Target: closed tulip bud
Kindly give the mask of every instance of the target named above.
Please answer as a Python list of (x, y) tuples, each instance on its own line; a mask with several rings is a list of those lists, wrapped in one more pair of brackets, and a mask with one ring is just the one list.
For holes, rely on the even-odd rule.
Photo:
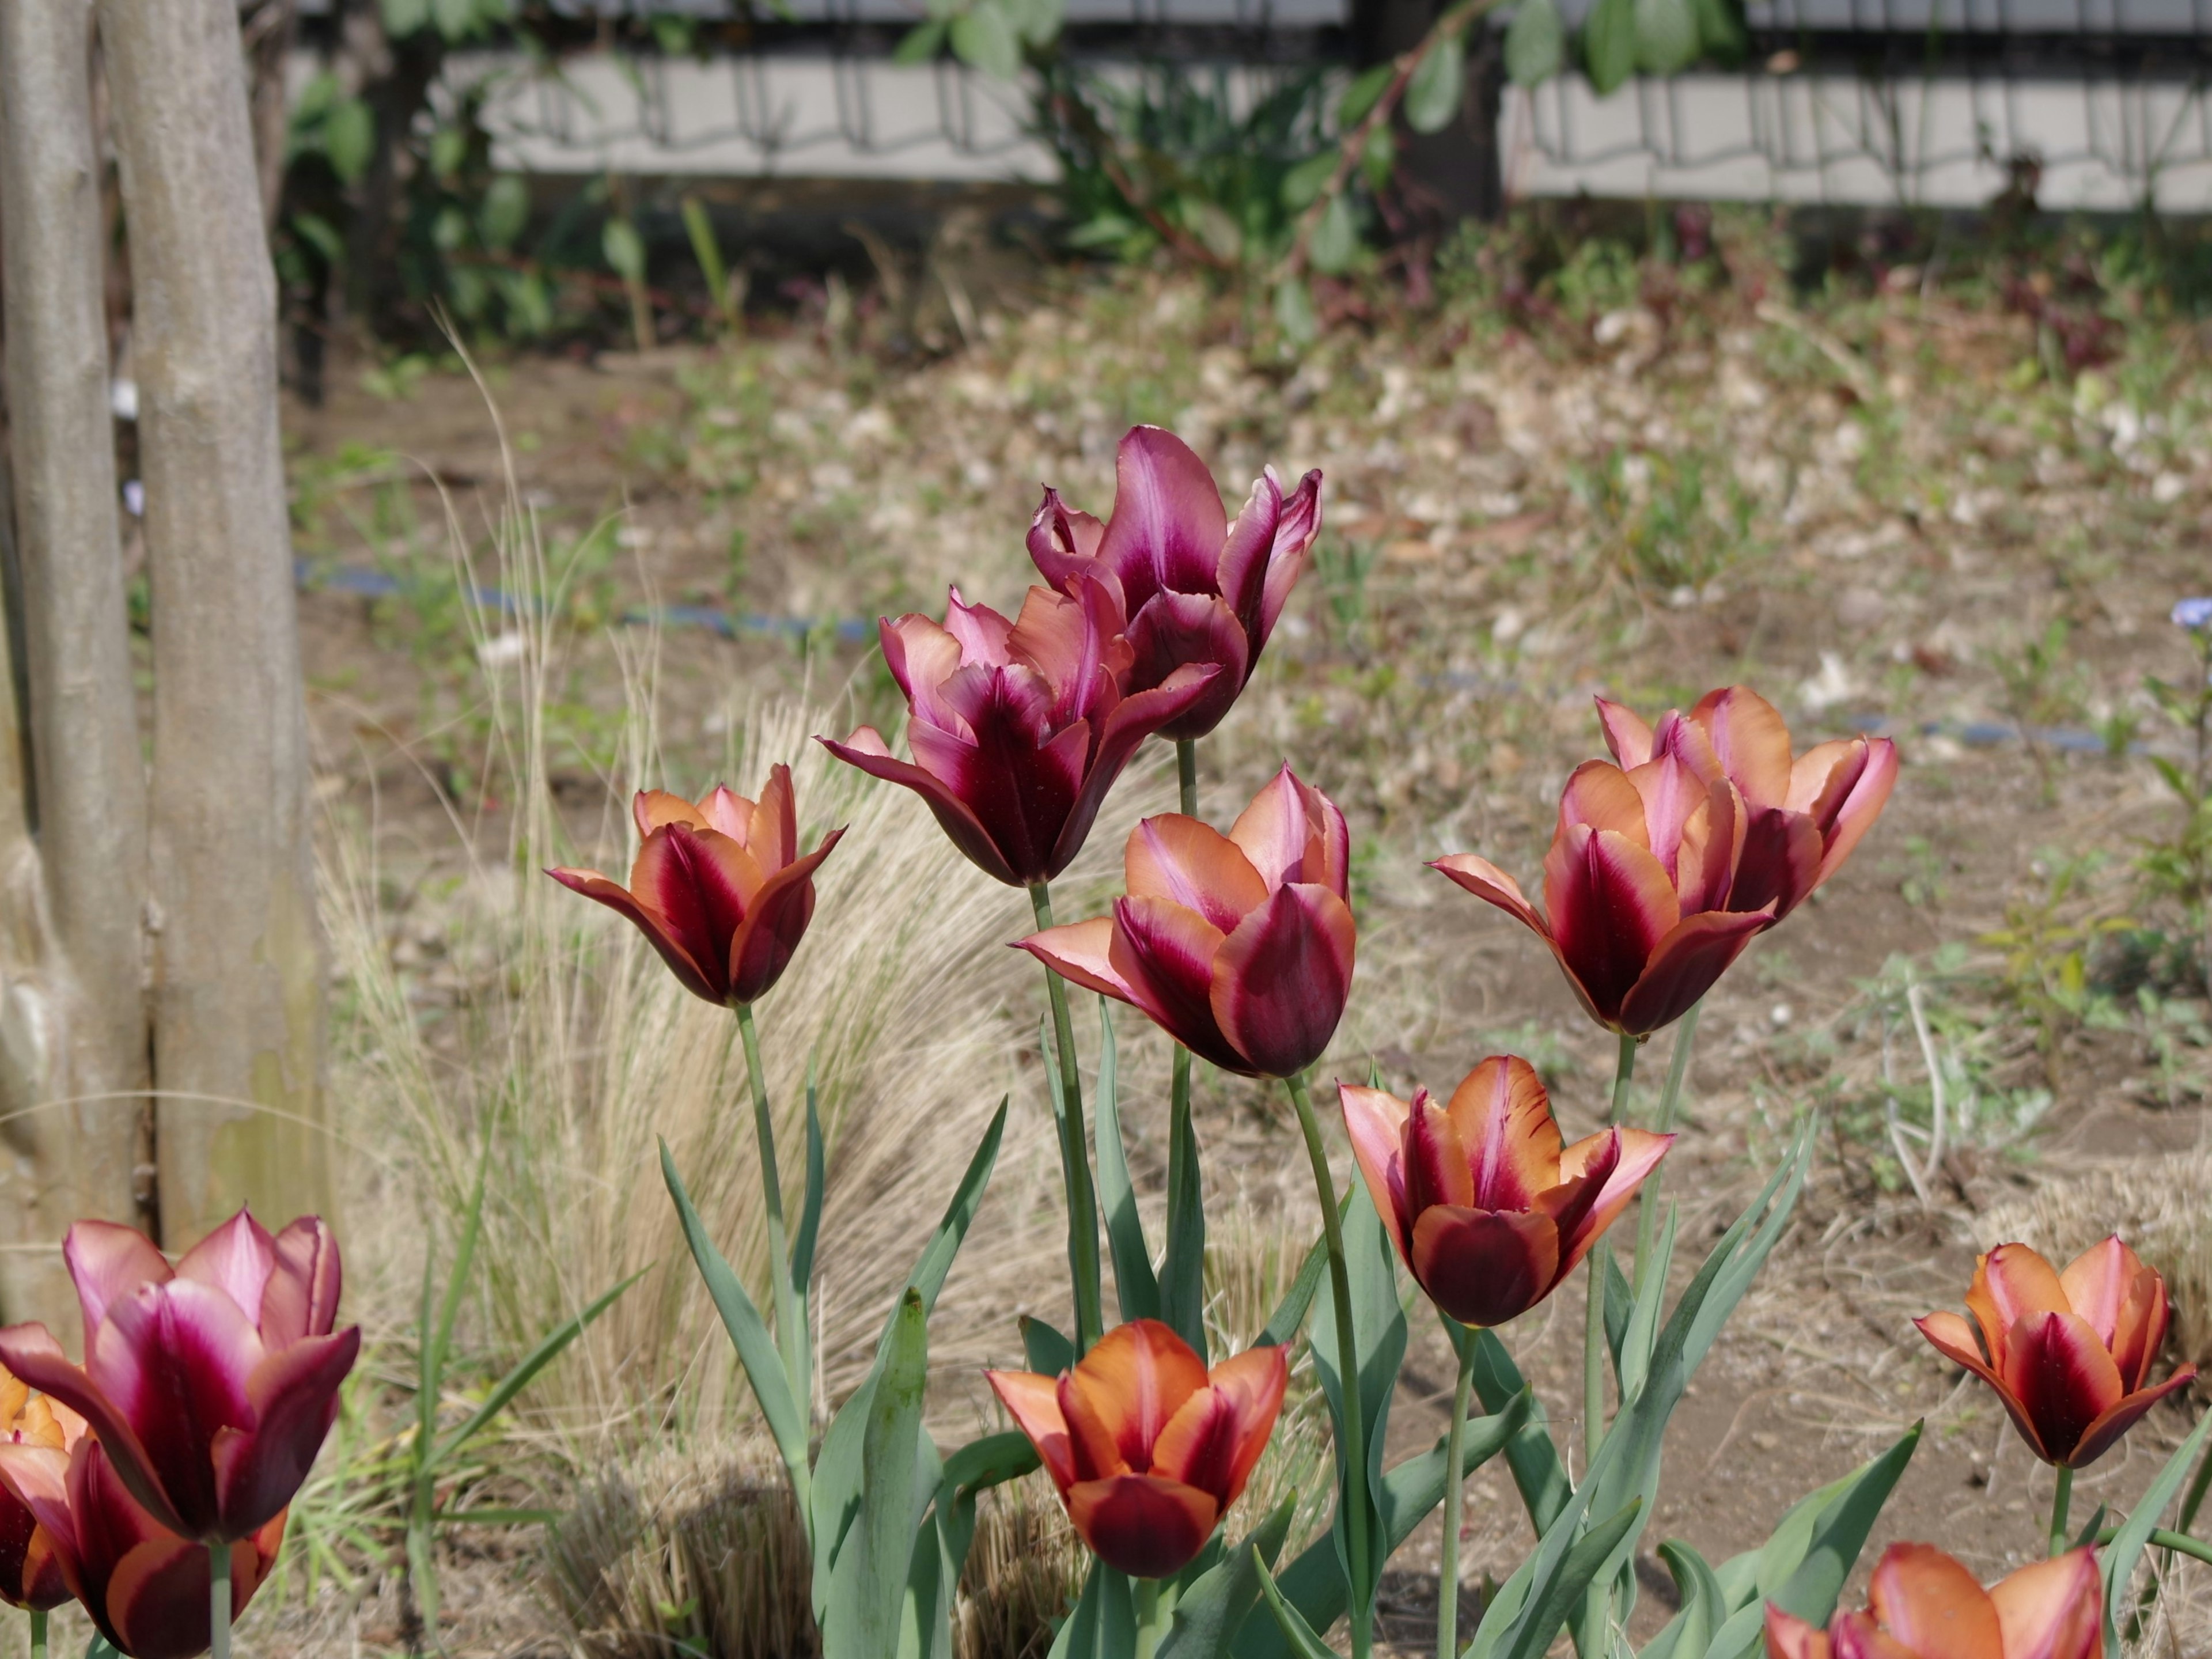
[[(15, 1606), (44, 1613), (72, 1599), (51, 1535), (21, 1498), (0, 1483), (0, 1598)], [(21, 1380), (0, 1370), (0, 1444), (35, 1448), (65, 1456), (85, 1435), (84, 1420), (69, 1407), (35, 1394)]]
[(2052, 1465), (2077, 1469), (2094, 1462), (2160, 1400), (2192, 1381), (2196, 1368), (2184, 1364), (2161, 1383), (2148, 1383), (2169, 1322), (2168, 1299), (2161, 1277), (2115, 1236), (2090, 1249), (2059, 1273), (2028, 1245), (2009, 1243), (1980, 1257), (1966, 1298), (1972, 1322), (1944, 1310), (1915, 1322), (1932, 1346), (1990, 1384), (2034, 1455)]
[(1207, 467), (1182, 440), (1158, 427), (1131, 428), (1118, 448), (1114, 509), (1107, 523), (1069, 507), (1048, 488), (1029, 533), (1029, 550), (1040, 573), (1056, 588), (1079, 575), (1098, 580), (1114, 597), (1133, 651), (1131, 690), (1163, 685), (1180, 668), (1200, 664), (1218, 671), (1198, 701), (1158, 729), (1170, 741), (1199, 738), (1215, 729), (1249, 680), (1321, 528), (1320, 471), (1309, 471), (1289, 495), (1271, 467), (1257, 480), (1235, 523), (1228, 522), (1221, 495)]
[(1032, 1373), (988, 1372), (988, 1381), (1052, 1477), (1075, 1529), (1101, 1561), (1134, 1577), (1172, 1577), (1195, 1559), (1244, 1486), (1275, 1425), (1287, 1382), (1287, 1358), (1280, 1346), (1254, 1348), (1209, 1370), (1199, 1356), (1163, 1322), (1142, 1319), (1110, 1330), (1076, 1365), (1056, 1378)]
[(1340, 1085), (1340, 1102), (1355, 1156), (1373, 1200), (1415, 1281), (1445, 1315), (1466, 1325), (1488, 1327), (1503, 1324), (1541, 1303), (1569, 1274), (1628, 1203), (1671, 1145), (1673, 1136), (1614, 1127), (1568, 1146), (1563, 1140), (1541, 1083), (1526, 1060), (1496, 1055), (1476, 1066), (1443, 1106), (1420, 1089), (1408, 1103), (1378, 1089)]
[(2021, 1568), (1986, 1590), (1960, 1563), (1929, 1544), (1899, 1543), (1887, 1549), (1871, 1576), (1869, 1610), (1838, 1613), (1825, 1633), (1769, 1603), (1765, 1617), (1767, 1659), (2103, 1659), (2103, 1587), (2094, 1551), (2086, 1547)]
[(834, 830), (810, 854), (800, 856), (790, 769), (778, 763), (756, 804), (720, 786), (696, 804), (663, 791), (639, 791), (633, 803), (640, 843), (627, 889), (592, 870), (550, 869), (552, 878), (626, 916), (639, 928), (686, 989), (710, 1002), (749, 1005), (771, 988), (799, 948), (816, 906), (812, 876), (844, 833)]
[(1031, 586), (1018, 619), (963, 602), (954, 589), (944, 625), (914, 613), (880, 624), (885, 663), (908, 700), (909, 762), (897, 760), (874, 727), (862, 726), (843, 743), (821, 740), (840, 759), (919, 793), (957, 847), (988, 875), (1023, 887), (1058, 876), (1079, 853), (1106, 794), (1145, 739), (1194, 705), (1217, 670), (1210, 666), (1180, 667), (1156, 687), (1138, 690), (1128, 680), (1133, 659), (1112, 595), (1097, 580), (1076, 576), (1060, 591)]
[(305, 1478), (337, 1412), (339, 1387), (358, 1356), (359, 1328), (332, 1333), (342, 1279), (337, 1243), (319, 1218), (300, 1218), (272, 1238), (244, 1209), (170, 1267), (149, 1240), (125, 1225), (82, 1220), (70, 1229), (64, 1251), (81, 1304), (88, 1363), (75, 1366), (41, 1323), (0, 1329), (0, 1364), (82, 1415), (103, 1444), (117, 1479), (162, 1527), (197, 1543), (251, 1540), (286, 1508)]
[(1347, 902), (1349, 833), (1340, 809), (1285, 767), (1255, 798), (1225, 837), (1195, 818), (1173, 813), (1142, 821), (1124, 849), (1127, 891), (1108, 917), (1046, 929), (1018, 944), (1067, 979), (1136, 1006), (1190, 1051), (1234, 1073), (1284, 1079), (1302, 1071), (1322, 1054), (1341, 1017), (1352, 977), (1357, 930)]
[[(107, 1641), (131, 1659), (191, 1659), (210, 1649), (210, 1572), (208, 1547), (167, 1529), (134, 1499), (100, 1442), (86, 1436), (69, 1452), (44, 1446), (0, 1443), (0, 1486), (36, 1516), (42, 1534), (51, 1539), (60, 1576)], [(228, 1543), (232, 1620), (240, 1616), (276, 1559), (286, 1523), (283, 1510), (250, 1533)]]

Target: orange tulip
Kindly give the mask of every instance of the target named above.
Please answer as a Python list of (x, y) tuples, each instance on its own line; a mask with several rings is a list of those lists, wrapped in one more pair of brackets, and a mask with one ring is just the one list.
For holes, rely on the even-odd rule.
[(2035, 1455), (2056, 1466), (2076, 1469), (2093, 1462), (2160, 1399), (2189, 1383), (2197, 1372), (2185, 1364), (2161, 1383), (2146, 1386), (2169, 1322), (2168, 1297), (2160, 1276), (2115, 1236), (2082, 1254), (2061, 1273), (2024, 1243), (2007, 1243), (1980, 1258), (1966, 1299), (1974, 1323), (1945, 1310), (1916, 1321), (1922, 1334), (1943, 1354), (1978, 1375), (1993, 1388)]
[[(51, 1537), (23, 1501), (4, 1486), (0, 1486), (0, 1597), (15, 1607), (49, 1612), (72, 1599)], [(0, 1369), (0, 1443), (36, 1447), (66, 1455), (86, 1432), (85, 1420), (69, 1407), (37, 1394), (11, 1373)]]
[(1771, 905), (1778, 921), (1839, 868), (1881, 813), (1894, 786), (1899, 762), (1893, 741), (1860, 737), (1823, 743), (1793, 758), (1790, 734), (1778, 711), (1748, 688), (1735, 686), (1707, 693), (1686, 716), (1671, 711), (1654, 727), (1622, 706), (1601, 698), (1597, 702), (1608, 745), (1621, 765), (1632, 770), (1665, 752), (1675, 755), (1708, 782), (1724, 777), (1740, 792), (1743, 806), (1742, 851), (1725, 908), (1746, 912)]
[(1105, 1564), (1135, 1577), (1157, 1578), (1175, 1575), (1194, 1559), (1243, 1490), (1275, 1425), (1287, 1382), (1287, 1358), (1282, 1347), (1252, 1348), (1208, 1371), (1200, 1357), (1163, 1322), (1140, 1319), (1109, 1331), (1073, 1368), (1055, 1378), (1032, 1373), (986, 1372), (992, 1387), (1045, 1463), (1078, 1533)]
[(778, 763), (756, 804), (720, 786), (696, 804), (664, 791), (638, 791), (633, 816), (641, 839), (627, 890), (595, 871), (557, 867), (548, 872), (555, 879), (623, 915), (638, 927), (687, 990), (711, 1002), (749, 1005), (770, 989), (789, 963), (811, 920), (815, 901), (812, 875), (845, 832), (833, 830), (813, 852), (800, 857), (789, 769)]
[(1409, 1103), (1377, 1089), (1340, 1085), (1340, 1102), (1360, 1171), (1410, 1273), (1443, 1313), (1466, 1325), (1501, 1325), (1540, 1304), (1565, 1279), (1626, 1205), (1674, 1139), (1630, 1127), (1613, 1127), (1565, 1146), (1543, 1086), (1527, 1060), (1495, 1055), (1477, 1065), (1443, 1107), (1421, 1089)]
[(1838, 1613), (1824, 1633), (1769, 1603), (1765, 1622), (1767, 1659), (2103, 1659), (2103, 1588), (2094, 1551), (2086, 1547), (2021, 1568), (1985, 1591), (1963, 1565), (1930, 1545), (1900, 1542), (1886, 1550), (1872, 1576), (1869, 1611)]

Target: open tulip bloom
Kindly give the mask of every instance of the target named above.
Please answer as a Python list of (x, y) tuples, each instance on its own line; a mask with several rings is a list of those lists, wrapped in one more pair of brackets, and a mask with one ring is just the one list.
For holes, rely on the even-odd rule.
[(1321, 527), (1321, 471), (1310, 471), (1288, 496), (1272, 467), (1265, 471), (1232, 525), (1210, 471), (1182, 440), (1160, 428), (1138, 425), (1123, 436), (1117, 453), (1115, 499), (1108, 522), (1069, 507), (1048, 487), (1028, 534), (1032, 560), (1049, 584), (1059, 588), (1077, 575), (1095, 580), (1111, 594), (1133, 653), (1129, 685), (1139, 690), (1162, 685), (1185, 665), (1206, 665), (1218, 671), (1197, 702), (1158, 728), (1171, 741), (1194, 739), (1212, 732), (1230, 709), (1253, 673)]
[(1765, 1615), (1767, 1659), (2103, 1659), (2103, 1586), (2094, 1550), (2081, 1548), (2019, 1569), (1985, 1591), (1963, 1565), (1929, 1544), (1899, 1543), (1887, 1549), (1871, 1576), (1869, 1609), (1837, 1613), (1826, 1633), (1770, 1604)]
[(87, 1360), (73, 1365), (41, 1323), (0, 1329), (0, 1364), (85, 1418), (122, 1485), (161, 1527), (198, 1544), (252, 1539), (287, 1507), (308, 1471), (337, 1412), (339, 1388), (359, 1353), (359, 1328), (332, 1333), (342, 1276), (337, 1242), (319, 1218), (300, 1218), (273, 1237), (243, 1209), (170, 1267), (149, 1240), (127, 1226), (84, 1220), (71, 1226), (64, 1249), (82, 1307)]
[(2081, 1254), (2061, 1273), (2026, 1244), (2007, 1243), (1980, 1258), (1966, 1298), (1972, 1322), (1946, 1310), (1916, 1321), (1920, 1332), (1944, 1355), (1979, 1376), (1995, 1390), (2032, 1450), (2040, 1459), (2068, 1471), (2091, 1464), (2159, 1401), (2192, 1381), (2196, 1368), (2185, 1364), (2161, 1383), (2148, 1383), (2169, 1322), (2168, 1298), (2161, 1277), (2116, 1237)]
[(1171, 813), (1141, 821), (1125, 846), (1126, 891), (1110, 916), (1049, 928), (1019, 944), (1067, 979), (1137, 1007), (1190, 1051), (1234, 1073), (1289, 1079), (1320, 1057), (1341, 1018), (1352, 976), (1357, 929), (1347, 901), (1349, 833), (1340, 810), (1285, 767), (1254, 799), (1225, 836), (1195, 818)]
[[(0, 1600), (35, 1613), (46, 1613), (72, 1599), (53, 1538), (21, 1498), (4, 1485), (5, 1470), (0, 1468)], [(85, 1435), (84, 1419), (67, 1407), (33, 1393), (20, 1379), (0, 1370), (0, 1447), (21, 1447), (58, 1455), (64, 1461)]]
[(720, 786), (696, 803), (663, 791), (639, 791), (634, 799), (634, 817), (641, 840), (627, 889), (594, 871), (557, 867), (548, 872), (555, 879), (628, 917), (647, 938), (686, 989), (712, 1003), (747, 1006), (773, 988), (806, 932), (815, 908), (814, 873), (844, 833), (833, 830), (813, 852), (800, 856), (789, 768), (777, 764), (756, 804)]
[(1156, 687), (1133, 690), (1128, 678), (1133, 656), (1110, 593), (1097, 580), (1076, 577), (1061, 591), (1032, 586), (1014, 620), (952, 592), (945, 624), (914, 613), (880, 623), (886, 664), (910, 706), (907, 738), (914, 759), (898, 761), (874, 727), (861, 726), (842, 743), (823, 739), (832, 753), (866, 771), (921, 794), (953, 842), (984, 872), (1009, 884), (1029, 887), (1058, 875), (1077, 855), (1109, 789), (1146, 737), (1194, 706), (1217, 671), (1209, 665), (1180, 667)]
[(1442, 1106), (1424, 1089), (1408, 1103), (1376, 1088), (1340, 1085), (1340, 1103), (1361, 1175), (1408, 1271), (1443, 1314), (1465, 1325), (1502, 1325), (1539, 1304), (1561, 1284), (1630, 1201), (1674, 1138), (1619, 1126), (1565, 1146), (1543, 1086), (1528, 1061), (1496, 1055), (1477, 1065)]
[[(70, 1452), (41, 1445), (0, 1444), (0, 1480), (10, 1501), (27, 1505), (51, 1544), (61, 1579), (110, 1643), (132, 1659), (188, 1659), (208, 1651), (212, 1639), (209, 1548), (161, 1525), (131, 1494), (100, 1442), (86, 1436)], [(282, 1510), (244, 1536), (220, 1546), (228, 1555), (231, 1618), (240, 1615), (277, 1558), (285, 1525), (285, 1510)]]
[(1287, 1384), (1287, 1356), (1281, 1346), (1255, 1347), (1208, 1370), (1202, 1359), (1164, 1322), (1140, 1319), (1110, 1330), (1080, 1361), (1056, 1378), (1034, 1373), (989, 1371), (988, 1381), (1053, 1479), (1077, 1533), (1104, 1563), (1136, 1578), (1174, 1576), (1196, 1557), (1243, 1490), (1272, 1431)]

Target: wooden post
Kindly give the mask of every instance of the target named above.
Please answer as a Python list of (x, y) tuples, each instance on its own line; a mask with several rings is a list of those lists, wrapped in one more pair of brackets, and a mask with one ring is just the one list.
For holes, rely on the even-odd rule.
[(164, 1245), (185, 1247), (249, 1198), (273, 1224), (329, 1203), (322, 1088), (323, 971), (311, 842), (311, 783), (277, 402), (275, 284), (261, 213), (235, 0), (98, 0), (131, 246), (153, 628), (155, 691), (151, 854), (154, 945), (154, 1066), (159, 1095), (156, 1160)]
[[(4, 216), (5, 337), (21, 629), (27, 660), (0, 683), (8, 711), (0, 736), (0, 907), (9, 942), (0, 960), (0, 1320), (41, 1319), (64, 1333), (76, 1326), (75, 1301), (60, 1268), (58, 1244), (69, 1221), (81, 1216), (134, 1219), (132, 1165), (149, 1076), (145, 999), (146, 799), (118, 537), (102, 270), (102, 215), (89, 93), (90, 0), (0, 0), (0, 216)], [(15, 707), (18, 684), (27, 690), (27, 711)]]

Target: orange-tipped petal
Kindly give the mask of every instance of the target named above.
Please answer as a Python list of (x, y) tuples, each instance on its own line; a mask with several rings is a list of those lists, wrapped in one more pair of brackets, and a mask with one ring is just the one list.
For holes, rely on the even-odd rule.
[(1017, 1425), (1032, 1444), (1063, 1496), (1075, 1478), (1068, 1426), (1060, 1405), (1057, 1379), (1036, 1373), (986, 1370), (987, 1380)]
[(1128, 1003), (1138, 1001), (1132, 988), (1112, 963), (1111, 948), (1115, 928), (1111, 918), (1097, 918), (1048, 928), (1016, 942), (1016, 948), (1024, 950), (1065, 978), (1085, 988)]
[(1222, 944), (1213, 960), (1211, 1010), (1222, 1035), (1244, 1060), (1246, 1072), (1280, 1079), (1301, 1071), (1322, 1056), (1342, 1016), (1354, 972), (1356, 925), (1345, 900), (1326, 886), (1300, 883), (1279, 889), (1267, 905), (1246, 917)]
[(1402, 1133), (1404, 1182), (1407, 1212), (1415, 1217), (1434, 1205), (1472, 1207), (1475, 1203), (1474, 1176), (1468, 1153), (1445, 1109), (1421, 1089), (1412, 1102)]
[(1595, 1186), (1585, 1202), (1555, 1208), (1552, 1194), (1546, 1194), (1542, 1206), (1555, 1217), (1561, 1232), (1561, 1276), (1571, 1271), (1615, 1220), (1671, 1146), (1675, 1137), (1628, 1127), (1616, 1127), (1565, 1148), (1559, 1159), (1562, 1184), (1583, 1181)]
[(1339, 1085), (1339, 1098), (1356, 1160), (1376, 1210), (1391, 1233), (1401, 1257), (1411, 1266), (1409, 1231), (1413, 1219), (1407, 1203), (1403, 1176), (1402, 1132), (1410, 1109), (1409, 1103), (1380, 1089)]
[(1420, 1213), (1413, 1230), (1410, 1266), (1418, 1282), (1444, 1314), (1465, 1325), (1490, 1327), (1505, 1323), (1540, 1303), (1560, 1280), (1560, 1238), (1556, 1223), (1544, 1212), (1494, 1212), (1437, 1206)]
[(1211, 1374), (1212, 1387), (1229, 1396), (1236, 1405), (1239, 1437), (1224, 1509), (1240, 1497), (1272, 1433), (1286, 1391), (1289, 1364), (1288, 1348), (1278, 1346), (1249, 1349), (1215, 1367)]
[(2021, 1568), (1991, 1587), (1988, 1593), (1999, 1620), (2004, 1659), (2102, 1659), (2103, 1586), (2094, 1549), (2084, 1547)]
[(1213, 1370), (1209, 1387), (1191, 1396), (1167, 1423), (1154, 1448), (1151, 1473), (1206, 1492), (1224, 1511), (1240, 1493), (1272, 1431), (1287, 1383), (1287, 1358), (1281, 1347), (1251, 1348)]
[(1432, 860), (1429, 866), (1466, 890), (1508, 912), (1549, 943), (1553, 938), (1548, 925), (1527, 900), (1513, 878), (1488, 861), (1473, 854), (1455, 854)]
[(1940, 1310), (1913, 1321), (1916, 1326), (1932, 1346), (1960, 1365), (1974, 1370), (1996, 1385), (1999, 1381), (1979, 1343), (1976, 1328), (1954, 1311)]
[(1084, 1470), (1086, 1450), (1091, 1460), (1087, 1475), (1115, 1473), (1112, 1459), (1118, 1457), (1122, 1467), (1141, 1473), (1151, 1468), (1154, 1447), (1165, 1425), (1192, 1395), (1208, 1386), (1204, 1362), (1171, 1328), (1158, 1320), (1136, 1320), (1109, 1330), (1064, 1379), (1060, 1393), (1061, 1407), (1077, 1441), (1077, 1468)]
[(1500, 1055), (1485, 1058), (1460, 1082), (1448, 1109), (1471, 1166), (1472, 1188), (1467, 1203), (1488, 1211), (1528, 1209), (1539, 1194), (1559, 1184), (1562, 1139), (1540, 1078), (1526, 1060)]
[(2111, 1357), (2086, 1322), (2070, 1312), (2048, 1312), (2024, 1316), (2011, 1326), (1996, 1364), (2007, 1393), (2018, 1401), (2021, 1413), (2035, 1424), (2041, 1445), (2054, 1462), (2072, 1466), (2082, 1456), (2086, 1432), (2125, 1397), (2125, 1389)]
[(1758, 933), (1771, 925), (1772, 916), (1764, 909), (1744, 913), (1707, 911), (1686, 916), (1661, 940), (1644, 970), (1619, 1005), (1617, 1028), (1631, 1035), (1647, 1036), (1674, 1022), (1705, 995)]
[(1078, 1533), (1105, 1564), (1134, 1577), (1159, 1578), (1174, 1575), (1194, 1559), (1210, 1537), (1220, 1513), (1212, 1497), (1179, 1482), (1150, 1475), (1126, 1474), (1078, 1483), (1066, 1493), (1069, 1517)]
[(1288, 884), (1305, 883), (1326, 886), (1342, 898), (1348, 874), (1348, 830), (1341, 812), (1320, 791), (1297, 779), (1287, 764), (1257, 793), (1232, 825), (1229, 836), (1242, 850), (1269, 891)]
[(1200, 915), (1162, 899), (1124, 897), (1115, 902), (1109, 953), (1113, 970), (1130, 989), (1129, 1000), (1187, 1048), (1225, 1070), (1249, 1074), (1251, 1066), (1220, 1030), (1213, 1009), (1215, 962), (1225, 938)]
[(1893, 741), (1882, 738), (1869, 744), (1864, 768), (1837, 812), (1832, 825), (1826, 830), (1826, 848), (1818, 878), (1824, 883), (1840, 867), (1881, 815), (1893, 790), (1898, 775), (1899, 758)]
[(2129, 1394), (2108, 1407), (2084, 1429), (2070, 1455), (2065, 1460), (2071, 1468), (2082, 1468), (2095, 1461), (2159, 1401), (2193, 1381), (2197, 1374), (2194, 1366), (2184, 1364), (2163, 1382)]
[(1959, 1562), (1935, 1547), (1924, 1544), (1902, 1543), (1889, 1547), (1875, 1567), (1869, 1588), (1870, 1609), (1888, 1634), (1906, 1650), (1931, 1659), (2007, 1659), (1996, 1607), (1974, 1577)]
[(1765, 1631), (1766, 1659), (1832, 1659), (1828, 1635), (1770, 1603), (1766, 1604)]
[(1125, 849), (1125, 891), (1131, 896), (1164, 899), (1200, 915), (1224, 935), (1267, 900), (1270, 890), (1238, 844), (1199, 820), (1179, 814), (1166, 814), (1141, 821), (1132, 832)]
[(641, 841), (653, 830), (667, 823), (679, 823), (695, 830), (713, 827), (699, 805), (684, 797), (666, 791), (655, 789), (637, 791), (633, 799), (633, 817)]
[(1969, 1310), (1982, 1328), (1986, 1345), (1993, 1358), (2001, 1355), (2007, 1333), (2015, 1322), (2037, 1314), (2072, 1311), (2059, 1274), (2043, 1256), (2024, 1243), (2006, 1243), (1978, 1258), (1975, 1274), (1965, 1297)]
[(1624, 706), (1601, 696), (1595, 699), (1605, 739), (1618, 764), (1625, 770), (1641, 766), (1651, 758), (1653, 749), (1653, 732), (1650, 725)]
[(2109, 1352), (2113, 1349), (2123, 1309), (2130, 1300), (2145, 1268), (2138, 1255), (2117, 1236), (2112, 1236), (2077, 1256), (2058, 1274), (2061, 1289), (2069, 1310), (2087, 1322)]
[(1789, 799), (1793, 766), (1790, 738), (1785, 721), (1771, 704), (1746, 687), (1735, 686), (1709, 693), (1692, 710), (1691, 719), (1704, 727), (1724, 769), (1753, 806), (1780, 806)]
[(1563, 789), (1559, 814), (1559, 831), (1580, 823), (1595, 830), (1614, 831), (1649, 850), (1652, 841), (1647, 823), (1645, 798), (1635, 781), (1621, 769), (1601, 761), (1589, 761), (1577, 767)]
[(2146, 1266), (2136, 1273), (2130, 1291), (2118, 1313), (2110, 1348), (2124, 1383), (2131, 1389), (2143, 1385), (2160, 1351), (2169, 1319), (2168, 1293), (2161, 1276)]
[(550, 867), (545, 872), (568, 888), (596, 901), (625, 916), (640, 930), (688, 992), (716, 1004), (722, 1000), (718, 963), (712, 976), (669, 932), (659, 917), (636, 900), (629, 891), (595, 871)]
[(735, 836), (747, 845), (765, 872), (772, 872), (790, 864), (799, 856), (795, 798), (788, 765), (780, 763), (772, 767), (756, 807), (748, 814), (747, 833)]

